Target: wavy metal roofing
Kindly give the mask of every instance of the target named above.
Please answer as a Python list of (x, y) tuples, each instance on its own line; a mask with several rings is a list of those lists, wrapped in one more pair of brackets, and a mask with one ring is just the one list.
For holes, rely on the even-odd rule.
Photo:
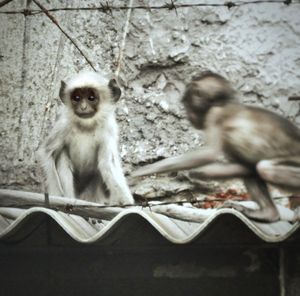
[[(232, 224), (244, 224), (249, 231), (254, 233), (259, 238), (267, 242), (280, 242), (292, 236), (299, 227), (299, 223), (293, 224), (287, 221), (281, 221), (274, 223), (259, 223), (250, 220), (240, 213), (235, 210), (230, 209), (208, 210), (202, 210), (208, 217), (201, 223), (191, 222), (187, 222), (176, 219), (170, 218), (164, 215), (153, 212), (147, 208), (138, 207), (133, 209), (125, 209), (110, 221), (102, 220), (96, 223), (90, 220), (89, 221), (79, 216), (64, 213), (40, 207), (36, 207), (26, 210), (7, 208), (0, 208), (0, 240), (13, 240), (17, 233), (28, 231), (28, 228), (32, 229), (40, 223), (39, 215), (45, 215), (51, 217), (71, 238), (81, 243), (92, 243), (101, 241), (106, 238), (115, 230), (127, 224), (136, 223), (137, 216), (145, 220), (162, 236), (173, 243), (180, 244), (184, 244), (193, 241), (197, 238), (201, 241), (201, 235), (209, 228), (211, 232), (215, 230), (220, 232), (228, 226), (228, 216), (235, 218), (230, 220)], [(291, 214), (290, 210), (281, 206), (278, 206), (282, 219)], [(8, 219), (7, 216), (15, 216), (15, 219)], [(221, 231), (219, 226), (215, 226), (222, 224)]]

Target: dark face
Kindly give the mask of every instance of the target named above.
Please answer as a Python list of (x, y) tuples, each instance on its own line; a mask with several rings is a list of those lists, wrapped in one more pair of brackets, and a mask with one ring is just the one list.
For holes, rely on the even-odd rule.
[(70, 98), (74, 112), (76, 115), (82, 118), (90, 118), (94, 116), (97, 112), (99, 106), (100, 98), (97, 92), (92, 88), (76, 88), (71, 94)]
[(182, 100), (184, 106), (187, 114), (188, 119), (196, 129), (203, 129), (204, 127), (205, 120), (205, 116), (208, 111), (210, 107), (209, 100), (201, 95), (199, 92), (191, 90), (188, 89), (185, 94)]

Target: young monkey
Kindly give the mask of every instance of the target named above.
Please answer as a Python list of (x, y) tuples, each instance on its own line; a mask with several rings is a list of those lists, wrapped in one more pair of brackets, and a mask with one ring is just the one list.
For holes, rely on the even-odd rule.
[[(246, 106), (234, 100), (234, 92), (226, 79), (215, 73), (206, 71), (194, 78), (187, 86), (182, 101), (185, 107), (190, 122), (198, 129), (205, 129), (207, 137), (207, 147), (200, 150), (160, 161), (154, 164), (146, 166), (136, 171), (133, 176), (139, 176), (201, 167), (193, 175), (198, 178), (226, 178), (241, 177), (251, 197), (259, 206), (258, 210), (250, 209), (233, 203), (229, 205), (244, 213), (247, 217), (260, 221), (272, 222), (279, 220), (279, 213), (269, 193), (266, 183), (274, 185), (298, 193), (300, 192), (300, 130), (286, 119), (272, 112), (256, 107)], [(219, 162), (220, 156), (225, 156), (228, 162)]]
[(115, 106), (121, 95), (121, 91), (115, 79), (110, 80), (101, 74), (90, 72), (81, 72), (66, 82), (62, 81), (59, 94), (63, 103), (61, 115), (42, 147), (40, 151), (42, 165), (46, 176), (46, 183), (48, 192), (53, 195), (72, 197), (110, 205), (115, 204), (133, 204), (134, 201), (123, 174), (118, 149), (118, 127), (115, 117)]

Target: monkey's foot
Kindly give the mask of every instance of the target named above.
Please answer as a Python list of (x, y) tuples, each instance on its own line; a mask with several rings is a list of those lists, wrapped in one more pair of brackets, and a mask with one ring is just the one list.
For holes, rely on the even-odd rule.
[(226, 201), (223, 205), (222, 208), (231, 208), (236, 210), (242, 213), (247, 217), (252, 220), (254, 220), (260, 222), (265, 222), (270, 223), (278, 221), (280, 218), (279, 213), (276, 207), (275, 208), (261, 209), (252, 209), (244, 206), (235, 202), (230, 201)]

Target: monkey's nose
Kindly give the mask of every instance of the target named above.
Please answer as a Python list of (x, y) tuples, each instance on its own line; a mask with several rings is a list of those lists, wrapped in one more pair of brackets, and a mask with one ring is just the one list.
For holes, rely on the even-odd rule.
[(84, 103), (80, 105), (81, 110), (83, 111), (87, 109), (87, 104)]

